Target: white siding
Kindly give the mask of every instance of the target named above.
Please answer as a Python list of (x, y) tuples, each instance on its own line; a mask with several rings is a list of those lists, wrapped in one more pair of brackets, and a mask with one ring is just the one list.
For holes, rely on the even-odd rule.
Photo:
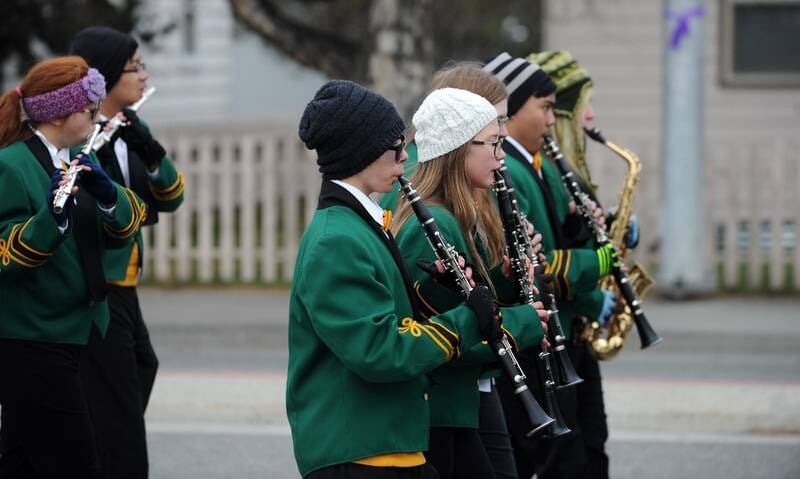
[[(709, 243), (715, 240), (717, 225), (725, 224), (728, 265), (735, 265), (739, 254), (751, 267), (751, 280), (765, 257), (771, 257), (774, 264), (790, 259), (779, 246), (782, 221), (791, 220), (800, 224), (800, 179), (798, 175), (800, 119), (800, 89), (725, 88), (719, 82), (719, 1), (705, 1), (705, 37), (705, 171), (686, 174), (706, 174)], [(648, 250), (657, 246), (659, 231), (661, 142), (662, 132), (663, 45), (665, 41), (664, 2), (633, 0), (549, 0), (546, 11), (544, 45), (547, 50), (568, 50), (588, 69), (595, 83), (594, 96), (596, 123), (609, 139), (633, 150), (640, 156), (644, 167), (635, 204), (642, 223), (643, 247), (638, 255), (648, 256)], [(624, 174), (622, 163), (600, 147), (592, 145), (590, 160), (604, 200), (611, 203)], [(738, 221), (747, 221), (754, 244), (749, 250), (733, 250)], [(763, 221), (771, 222), (771, 244), (761, 241), (760, 226)], [(777, 278), (776, 268), (772, 269), (774, 282)], [(794, 248), (795, 264), (799, 255)], [(728, 267), (729, 281), (734, 279)], [(713, 251), (713, 244), (703, 246)]]

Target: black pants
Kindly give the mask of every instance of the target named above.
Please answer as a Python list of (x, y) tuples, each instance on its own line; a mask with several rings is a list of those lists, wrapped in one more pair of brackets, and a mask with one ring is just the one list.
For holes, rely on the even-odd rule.
[(425, 454), (426, 458), (437, 470), (441, 479), (491, 479), (495, 478), (491, 463), (481, 440), (478, 429), (464, 428), (454, 428), (432, 427), (430, 431), (429, 449)]
[(559, 405), (569, 427), (573, 430), (573, 434), (546, 444), (546, 456), (544, 462), (540, 464), (537, 477), (544, 479), (609, 479), (609, 461), (605, 451), (605, 444), (608, 438), (608, 429), (604, 403), (600, 370), (598, 362), (587, 350), (584, 343), (577, 344), (570, 342), (566, 346), (577, 373), (585, 380), (575, 387), (559, 391)]
[[(514, 387), (504, 375), (496, 379), (498, 394), (505, 412), (507, 425), (511, 440), (518, 477), (522, 479), (530, 479), (536, 471), (538, 464), (546, 458), (543, 448), (542, 441), (539, 437), (528, 438), (525, 434), (531, 429), (528, 418), (519, 400), (513, 393)], [(529, 388), (541, 406), (545, 404), (540, 390), (540, 379), (538, 373), (537, 357), (539, 352), (538, 348), (530, 348), (519, 353), (517, 358), (526, 374)]]
[(84, 346), (5, 339), (0, 339), (0, 407), (2, 411), (0, 434), (0, 479), (35, 479), (68, 478), (83, 479), (95, 477), (97, 470), (97, 454), (84, 389), (79, 373), (79, 365)]
[(97, 330), (93, 330), (86, 357), (81, 371), (86, 385), (93, 428), (98, 441), (101, 477), (119, 479), (147, 479), (149, 470), (144, 415), (155, 378), (158, 362), (142, 317), (135, 288), (110, 286), (108, 301), (111, 317), (106, 337), (102, 338)]
[[(587, 351), (584, 344), (567, 343), (567, 349), (576, 371), (585, 381), (574, 387), (557, 390), (557, 398), (562, 415), (572, 434), (553, 439), (529, 438), (524, 437), (526, 420), (523, 412), (506, 381), (498, 380), (500, 396), (505, 409), (517, 467), (520, 479), (530, 479), (534, 474), (541, 479), (608, 479), (608, 458), (605, 452), (605, 445), (608, 435), (599, 364)], [(520, 355), (522, 365), (529, 378), (529, 385), (540, 404), (544, 404), (539, 385), (535, 360), (538, 351), (533, 349)]]
[(436, 471), (429, 463), (421, 466), (405, 468), (395, 467), (376, 467), (350, 463), (345, 463), (324, 468), (313, 472), (307, 475), (304, 479), (413, 479), (438, 479), (439, 477)]
[(491, 392), (480, 392), (480, 425), (479, 430), (481, 439), (488, 456), (497, 479), (518, 479), (511, 440), (506, 423), (505, 415), (496, 387), (492, 386)]

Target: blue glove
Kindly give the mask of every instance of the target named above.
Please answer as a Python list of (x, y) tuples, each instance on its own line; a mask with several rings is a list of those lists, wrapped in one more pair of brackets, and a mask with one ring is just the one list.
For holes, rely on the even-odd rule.
[(640, 238), (640, 231), (638, 219), (636, 214), (632, 214), (631, 216), (627, 233), (624, 239), (625, 245), (630, 249), (634, 249), (638, 246)]
[(611, 292), (612, 291), (603, 290), (603, 302), (602, 306), (601, 311), (597, 318), (597, 322), (604, 327), (612, 315), (616, 308), (617, 300), (615, 293)]
[(66, 227), (71, 216), (71, 211), (75, 203), (75, 200), (73, 196), (69, 197), (64, 205), (62, 212), (59, 214), (55, 213), (54, 208), (54, 199), (56, 191), (59, 189), (59, 184), (63, 178), (63, 173), (61, 169), (56, 169), (51, 177), (51, 181), (46, 194), (46, 203), (49, 210), (55, 219), (58, 226), (62, 228)]
[(91, 161), (88, 155), (81, 153), (76, 157), (79, 165), (91, 167), (91, 171), (82, 171), (78, 181), (83, 188), (103, 206), (112, 206), (116, 203), (117, 197), (117, 191), (113, 182), (100, 165)]
[[(636, 214), (632, 214), (629, 221), (628, 230), (624, 238), (625, 246), (630, 249), (634, 249), (638, 246), (640, 237), (639, 223)], [(609, 231), (616, 218), (617, 207), (612, 207), (607, 210), (606, 215), (606, 221)]]

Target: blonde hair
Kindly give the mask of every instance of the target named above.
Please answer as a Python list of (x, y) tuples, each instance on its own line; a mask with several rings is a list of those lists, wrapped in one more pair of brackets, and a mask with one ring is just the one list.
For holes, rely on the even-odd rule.
[[(422, 200), (427, 204), (443, 207), (452, 213), (459, 224), (476, 267), (489, 286), (493, 289), (488, 271), (501, 262), (505, 249), (502, 224), (488, 190), (472, 188), (466, 168), (466, 159), (470, 146), (469, 142), (455, 150), (440, 157), (420, 164), (411, 179)], [(463, 89), (481, 96), (494, 105), (508, 98), (504, 83), (489, 72), (482, 70), (483, 64), (476, 62), (459, 62), (446, 65), (434, 74), (430, 91), (447, 87)], [(407, 200), (401, 196), (396, 209), (397, 215), (391, 229), (396, 235), (414, 213)], [(475, 241), (476, 235), (483, 244), (489, 264), (485, 264)]]
[(508, 96), (504, 83), (492, 74), (481, 69), (483, 64), (475, 62), (459, 62), (447, 64), (435, 73), (433, 77), (431, 91), (447, 87), (466, 90), (483, 97), (494, 105), (507, 98)]
[[(427, 204), (444, 207), (454, 215), (464, 235), (475, 266), (488, 285), (493, 289), (489, 275), (489, 270), (501, 262), (505, 249), (502, 225), (494, 204), (487, 190), (471, 187), (465, 161), (471, 145), (467, 143), (455, 150), (433, 160), (420, 164), (411, 179), (422, 200)], [(397, 234), (412, 215), (413, 211), (406, 197), (401, 197), (398, 203), (397, 218), (392, 227), (393, 234)], [(477, 247), (476, 236), (482, 242), (489, 265), (484, 260)]]
[(586, 157), (586, 136), (581, 125), (582, 120), (579, 115), (591, 99), (592, 84), (588, 82), (582, 86), (573, 112), (567, 112), (563, 110), (555, 110), (556, 122), (553, 128), (553, 132), (558, 145), (564, 156), (572, 165), (585, 184), (590, 186), (594, 192), (598, 186), (592, 182), (591, 174)]
[[(430, 92), (443, 88), (455, 88), (465, 90), (481, 96), (494, 105), (508, 98), (505, 84), (491, 73), (482, 70), (483, 64), (478, 62), (470, 62), (464, 61), (447, 63), (433, 75)], [(413, 141), (415, 130), (409, 131), (408, 142)]]

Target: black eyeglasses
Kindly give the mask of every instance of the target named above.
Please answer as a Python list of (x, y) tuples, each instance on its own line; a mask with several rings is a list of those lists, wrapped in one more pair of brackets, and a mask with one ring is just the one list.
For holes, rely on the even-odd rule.
[(493, 153), (495, 157), (498, 157), (502, 151), (502, 145), (504, 141), (504, 137), (499, 137), (496, 142), (492, 142), (480, 140), (472, 140), (470, 144), (479, 145), (489, 145), (493, 147)]
[(406, 140), (404, 135), (400, 135), (399, 139), (401, 143), (388, 147), (389, 150), (395, 151), (395, 163), (399, 163), (406, 144)]
[(146, 70), (146, 66), (144, 62), (136, 64), (134, 67), (128, 69), (124, 69), (123, 68), (122, 73), (135, 73), (139, 74), (145, 71)]

